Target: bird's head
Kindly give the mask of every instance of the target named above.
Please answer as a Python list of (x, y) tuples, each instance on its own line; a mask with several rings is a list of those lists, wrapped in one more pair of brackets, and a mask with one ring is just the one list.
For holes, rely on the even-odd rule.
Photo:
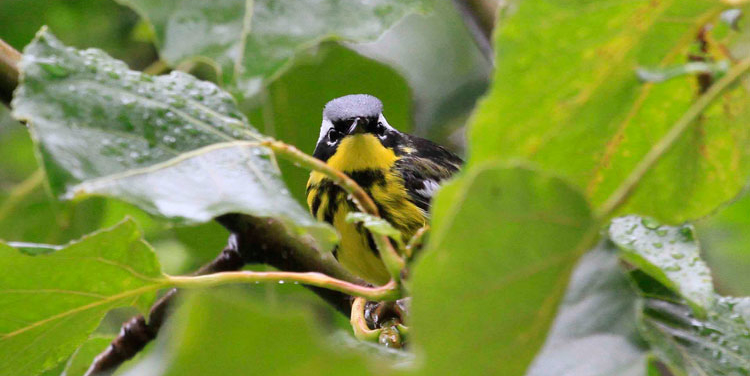
[(401, 133), (389, 125), (383, 114), (383, 106), (381, 101), (374, 96), (363, 94), (357, 94), (340, 97), (332, 100), (325, 105), (319, 137), (313, 156), (321, 160), (326, 161), (334, 155), (343, 144), (345, 149), (356, 148), (393, 149), (398, 143)]

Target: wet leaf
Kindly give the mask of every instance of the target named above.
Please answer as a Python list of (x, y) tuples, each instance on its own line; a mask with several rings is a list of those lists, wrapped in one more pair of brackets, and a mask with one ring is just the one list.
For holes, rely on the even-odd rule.
[[(601, 1), (583, 0), (562, 1), (518, 1), (513, 13), (495, 31), (496, 64), (492, 88), (474, 115), (469, 134), (472, 146), (469, 166), (497, 158), (530, 160), (569, 179), (584, 191), (594, 207), (601, 207), (643, 158), (686, 112), (701, 93), (696, 75), (684, 75), (659, 83), (642, 83), (633, 72), (638, 67), (663, 68), (689, 63), (691, 53), (700, 48), (696, 35), (705, 24), (717, 22), (724, 5), (714, 0), (658, 1), (611, 1), (603, 5)], [(737, 194), (746, 182), (750, 167), (750, 128), (745, 126), (750, 120), (750, 109), (746, 86), (736, 85), (715, 101), (647, 174), (641, 178), (638, 188), (619, 212), (649, 215), (671, 223), (677, 223), (705, 215)], [(728, 59), (719, 53), (702, 57), (708, 62)], [(721, 51), (721, 45), (709, 44), (709, 52)]]
[(156, 290), (163, 285), (162, 273), (152, 249), (141, 239), (141, 235), (133, 221), (127, 220), (114, 227), (94, 233), (51, 253), (30, 256), (4, 244), (0, 244), (0, 307), (0, 375), (33, 375), (52, 367), (68, 357), (89, 335), (97, 326), (108, 310), (121, 306), (136, 306), (145, 311), (155, 296)]
[(712, 305), (715, 299), (710, 271), (700, 257), (700, 250), (691, 225), (675, 226), (662, 225), (649, 217), (630, 216), (613, 219), (609, 227), (609, 235), (612, 240), (622, 251), (622, 257), (630, 263), (634, 265), (668, 288), (682, 296), (701, 316)]
[(739, 298), (718, 297), (707, 318), (703, 319), (696, 318), (689, 307), (680, 304), (648, 298), (643, 305), (642, 324), (642, 332), (649, 341), (653, 349), (665, 362), (684, 371), (688, 376), (721, 375), (748, 375), (750, 371), (750, 298)]
[(113, 196), (138, 205), (154, 214), (189, 222), (200, 222), (230, 212), (279, 218), (296, 234), (311, 233), (325, 249), (336, 236), (329, 226), (316, 221), (295, 201), (284, 187), (268, 151), (250, 142), (261, 138), (237, 109), (232, 98), (213, 84), (201, 81), (181, 72), (155, 77), (129, 70), (125, 65), (97, 50), (80, 51), (65, 47), (46, 30), (42, 30), (33, 43), (26, 48), (21, 67), (24, 77), (13, 102), (15, 117), (29, 120), (53, 191), (68, 198), (92, 194)]
[(526, 376), (647, 376), (647, 368), (648, 348), (638, 334), (637, 325), (637, 310), (638, 296), (622, 270), (617, 254), (617, 250), (609, 241), (604, 241), (582, 258), (572, 275), (567, 291), (543, 348), (528, 371)]
[(541, 346), (576, 260), (593, 239), (595, 228), (587, 203), (580, 193), (561, 180), (527, 168), (487, 164), (475, 167), (456, 180), (444, 186), (438, 194), (433, 209), (432, 233), (423, 255), (413, 268), (411, 280), (413, 299), (411, 323), (415, 345), (422, 353), (423, 374), (485, 374), (518, 375), (523, 373)]
[(186, 61), (197, 60), (208, 61), (215, 65), (220, 74), (222, 82), (234, 86), (242, 93), (249, 95), (255, 92), (262, 81), (275, 76), (290, 62), (298, 51), (327, 39), (340, 39), (356, 41), (376, 39), (380, 34), (406, 14), (425, 7), (427, 0), (381, 0), (358, 2), (328, 0), (322, 1), (301, 0), (292, 2), (229, 0), (209, 2), (198, 0), (118, 0), (122, 4), (132, 7), (151, 23), (156, 35), (156, 42), (162, 57), (173, 66)]

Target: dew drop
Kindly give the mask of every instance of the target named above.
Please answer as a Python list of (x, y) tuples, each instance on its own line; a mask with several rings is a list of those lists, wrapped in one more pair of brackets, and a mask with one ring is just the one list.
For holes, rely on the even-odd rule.
[(643, 226), (644, 226), (649, 229), (657, 229), (661, 225), (659, 222), (652, 218), (647, 217), (643, 217), (641, 222)]

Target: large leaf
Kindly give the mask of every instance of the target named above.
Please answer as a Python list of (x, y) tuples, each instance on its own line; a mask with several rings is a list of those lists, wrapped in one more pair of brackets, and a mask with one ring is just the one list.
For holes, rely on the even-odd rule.
[(52, 367), (69, 356), (77, 346), (85, 341), (108, 310), (120, 306), (136, 305), (144, 311), (153, 299), (156, 290), (164, 284), (159, 265), (150, 246), (144, 242), (134, 222), (128, 219), (115, 227), (92, 234), (55, 252), (30, 257), (0, 242), (0, 311), (0, 375), (32, 375)]
[(336, 236), (328, 226), (316, 221), (289, 195), (267, 150), (242, 140), (255, 140), (261, 138), (236, 108), (233, 99), (211, 83), (200, 81), (186, 74), (175, 72), (167, 76), (153, 77), (127, 69), (125, 65), (96, 50), (79, 51), (65, 47), (47, 31), (42, 29), (33, 43), (27, 47), (21, 65), (23, 79), (13, 101), (15, 117), (29, 120), (53, 191), (70, 197), (89, 194), (108, 194), (138, 205), (154, 214), (190, 221), (205, 221), (220, 214), (238, 212), (259, 216), (278, 217), (297, 232), (311, 232), (325, 246)]
[(258, 87), (258, 81), (272, 76), (289, 63), (298, 50), (315, 44), (325, 39), (372, 40), (406, 14), (423, 7), (425, 0), (378, 0), (362, 2), (327, 0), (322, 1), (306, 0), (283, 2), (268, 0), (247, 1), (243, 0), (226, 0), (207, 2), (200, 0), (118, 0), (124, 4), (132, 7), (151, 23), (156, 35), (156, 42), (162, 56), (168, 63), (175, 65), (188, 60), (207, 60), (216, 66), (225, 85), (235, 83), (243, 93), (253, 93)]
[(424, 374), (491, 374), (514, 375), (522, 374), (542, 344), (558, 303), (562, 297), (569, 274), (578, 257), (593, 239), (596, 229), (586, 202), (580, 193), (559, 179), (522, 167), (502, 167), (495, 163), (473, 168), (457, 180), (444, 187), (438, 194), (433, 212), (433, 231), (423, 258), (414, 267), (412, 281), (413, 302), (412, 321), (415, 343), (424, 353)]
[(615, 246), (604, 240), (598, 247), (583, 257), (573, 274), (565, 296), (543, 348), (528, 371), (527, 376), (645, 376), (647, 371), (647, 362), (648, 350), (638, 335), (636, 315), (638, 297), (621, 269)]
[(609, 231), (612, 239), (622, 251), (623, 258), (639, 269), (631, 271), (631, 276), (644, 296), (640, 310), (641, 333), (648, 341), (655, 354), (679, 375), (684, 374), (692, 376), (717, 375), (746, 375), (750, 368), (750, 298), (730, 298), (716, 295), (707, 268), (700, 257), (698, 244), (693, 235), (692, 227), (687, 225), (678, 227), (663, 226), (650, 219), (633, 216), (614, 219)]
[[(518, 1), (516, 12), (501, 23), (495, 32), (496, 62), (493, 87), (475, 114), (470, 134), (472, 149), (470, 165), (494, 158), (523, 158), (564, 175), (584, 190), (595, 207), (600, 207), (621, 184), (647, 152), (659, 141), (695, 101), (699, 91), (696, 76), (686, 75), (660, 83), (641, 83), (635, 73), (637, 67), (667, 67), (686, 63), (700, 28), (717, 18), (724, 5), (715, 0), (617, 1), (576, 0), (570, 1)], [(746, 88), (738, 84), (705, 112), (641, 181), (639, 187), (622, 211), (651, 215), (666, 221), (677, 222), (705, 214), (737, 193), (745, 183), (750, 165), (750, 128), (744, 126), (750, 118)], [(708, 51), (722, 51), (721, 46), (709, 44)]]
[(325, 343), (326, 336), (313, 326), (309, 317), (309, 310), (297, 304), (292, 308), (285, 304), (283, 309), (262, 304), (236, 292), (212, 291), (191, 296), (177, 312), (170, 328), (159, 340), (152, 355), (133, 367), (126, 375), (135, 376), (180, 375), (241, 375), (245, 374), (272, 375), (355, 375), (372, 374), (362, 357), (343, 347), (335, 349), (331, 343)]
[(674, 291), (687, 300), (694, 309), (701, 314), (712, 305), (715, 298), (709, 269), (701, 259), (698, 244), (694, 238), (692, 225), (684, 225), (679, 227), (662, 225), (650, 218), (634, 216), (627, 216), (614, 219), (609, 228), (609, 236), (623, 252), (623, 258), (645, 272), (665, 286)]

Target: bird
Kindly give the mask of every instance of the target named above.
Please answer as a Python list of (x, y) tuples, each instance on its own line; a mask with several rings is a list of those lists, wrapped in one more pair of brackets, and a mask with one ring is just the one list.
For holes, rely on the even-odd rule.
[[(442, 183), (456, 173), (463, 164), (462, 159), (444, 147), (426, 139), (401, 132), (389, 124), (383, 113), (383, 104), (378, 98), (367, 94), (352, 94), (333, 99), (324, 106), (320, 131), (313, 157), (346, 174), (370, 195), (378, 209), (380, 216), (396, 228), (407, 241), (428, 222), (431, 199)], [(372, 284), (385, 284), (390, 278), (380, 258), (372, 236), (361, 223), (350, 223), (345, 220), (348, 213), (358, 210), (345, 191), (324, 174), (317, 171), (312, 171), (306, 187), (306, 197), (311, 214), (317, 219), (333, 225), (340, 235), (340, 241), (332, 253), (345, 268)]]

